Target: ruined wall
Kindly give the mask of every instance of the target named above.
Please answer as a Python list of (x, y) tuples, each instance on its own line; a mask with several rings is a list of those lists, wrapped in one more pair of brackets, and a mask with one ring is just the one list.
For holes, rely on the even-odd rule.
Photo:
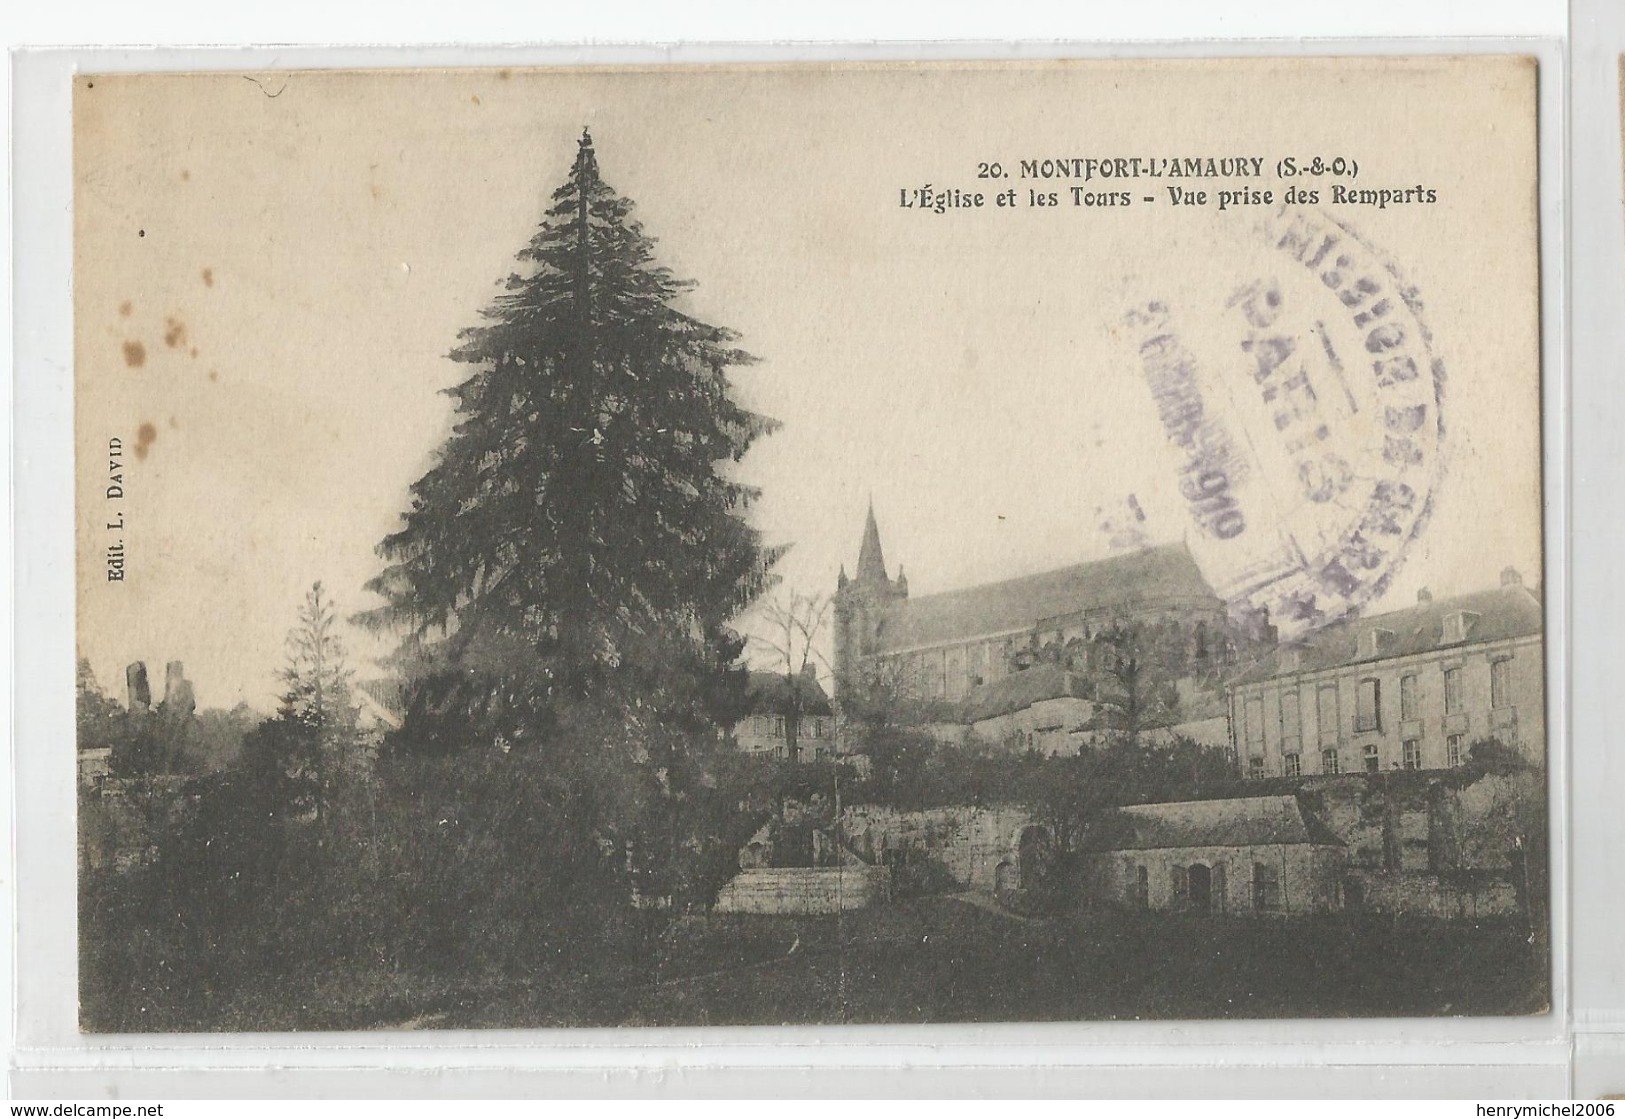
[(1305, 808), (1322, 820), (1347, 846), (1351, 868), (1419, 873), (1459, 870), (1509, 871), (1516, 839), (1544, 830), (1545, 780), (1541, 770), (1529, 770), (1508, 774), (1487, 774), (1467, 785), (1445, 776), (1431, 777), (1426, 774), (1394, 774), (1375, 779), (1355, 775), (1306, 781), (1301, 791)]
[[(1035, 822), (1029, 810), (1014, 806), (981, 807), (953, 806), (907, 812), (885, 806), (859, 805), (844, 809), (841, 826), (849, 846), (867, 862), (878, 865), (888, 860), (888, 853), (904, 849), (925, 852), (925, 858), (942, 867), (955, 882), (968, 888), (992, 892), (999, 884), (999, 864), (1017, 868), (1021, 833)], [(1007, 868), (1005, 885), (1017, 885), (1016, 872)]]

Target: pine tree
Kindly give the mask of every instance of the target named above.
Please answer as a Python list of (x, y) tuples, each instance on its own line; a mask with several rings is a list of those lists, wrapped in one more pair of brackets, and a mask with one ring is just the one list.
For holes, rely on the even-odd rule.
[(457, 421), (434, 466), (414, 486), (404, 526), (379, 546), (389, 566), (367, 586), (387, 601), (363, 620), (407, 632), (400, 659), (414, 677), (406, 738), (454, 749), (473, 730), (511, 744), (544, 729), (562, 701), (615, 693), (620, 700), (691, 717), (708, 702), (743, 647), (728, 621), (759, 592), (776, 555), (743, 519), (756, 491), (727, 477), (728, 466), (775, 425), (734, 402), (727, 370), (756, 360), (734, 346), (735, 334), (690, 317), (676, 306), (692, 285), (655, 263), (652, 240), (631, 216), (632, 204), (602, 181), (591, 139), (584, 131), (567, 181), (554, 192), (544, 223), (517, 258), (526, 265), (449, 356), (474, 371), (453, 390)]
[(313, 584), (286, 639), (287, 662), (278, 674), (284, 688), (277, 718), (271, 726), (268, 741), (290, 783), (295, 806), (314, 813), (319, 822), (325, 819), (335, 785), (359, 764), (356, 724), (357, 712), (351, 693), (351, 675), (338, 629), (338, 616), (321, 582)]

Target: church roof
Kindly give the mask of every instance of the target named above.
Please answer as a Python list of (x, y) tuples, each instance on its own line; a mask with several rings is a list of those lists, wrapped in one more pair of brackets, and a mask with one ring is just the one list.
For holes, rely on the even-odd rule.
[[(1543, 630), (1543, 610), (1540, 600), (1519, 582), (1493, 589), (1419, 603), (1396, 611), (1330, 624), (1300, 641), (1282, 646), (1232, 682), (1241, 685), (1277, 676), (1313, 672), (1360, 663), (1417, 655), (1436, 650), (1539, 635)], [(1445, 618), (1455, 613), (1467, 614), (1463, 641), (1446, 641)], [(1361, 636), (1380, 629), (1391, 636), (1381, 643), (1361, 642)], [(1288, 656), (1296, 653), (1295, 666)]]
[(1280, 795), (1136, 805), (1118, 808), (1111, 814), (1093, 846), (1096, 850), (1115, 851), (1217, 847), (1245, 847), (1283, 845), (1344, 845), (1326, 825), (1303, 810), (1295, 796)]
[(872, 501), (868, 510), (864, 534), (861, 545), (857, 571), (857, 580), (884, 584), (887, 580), (887, 573)]
[(879, 632), (880, 653), (1029, 628), (1044, 620), (1081, 612), (1131, 608), (1161, 599), (1200, 598), (1221, 605), (1184, 544), (1159, 546), (1037, 574), (969, 588), (910, 599), (893, 606)]

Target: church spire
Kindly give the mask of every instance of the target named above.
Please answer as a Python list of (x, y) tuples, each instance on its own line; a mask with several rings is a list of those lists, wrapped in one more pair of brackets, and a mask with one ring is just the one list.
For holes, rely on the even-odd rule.
[(871, 499), (857, 568), (856, 579), (861, 582), (883, 584), (887, 582), (886, 568), (882, 550), (878, 528)]

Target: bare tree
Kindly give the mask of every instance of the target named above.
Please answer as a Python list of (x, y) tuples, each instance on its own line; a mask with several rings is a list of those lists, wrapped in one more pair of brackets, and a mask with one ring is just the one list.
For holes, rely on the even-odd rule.
[(828, 663), (817, 643), (827, 625), (831, 606), (830, 598), (818, 594), (806, 595), (792, 591), (764, 601), (758, 610), (766, 631), (754, 636), (754, 641), (773, 655), (776, 664), (782, 667), (786, 685), (787, 708), (784, 712), (787, 753), (788, 760), (798, 761), (800, 721), (807, 705), (809, 674), (815, 678), (818, 665)]

